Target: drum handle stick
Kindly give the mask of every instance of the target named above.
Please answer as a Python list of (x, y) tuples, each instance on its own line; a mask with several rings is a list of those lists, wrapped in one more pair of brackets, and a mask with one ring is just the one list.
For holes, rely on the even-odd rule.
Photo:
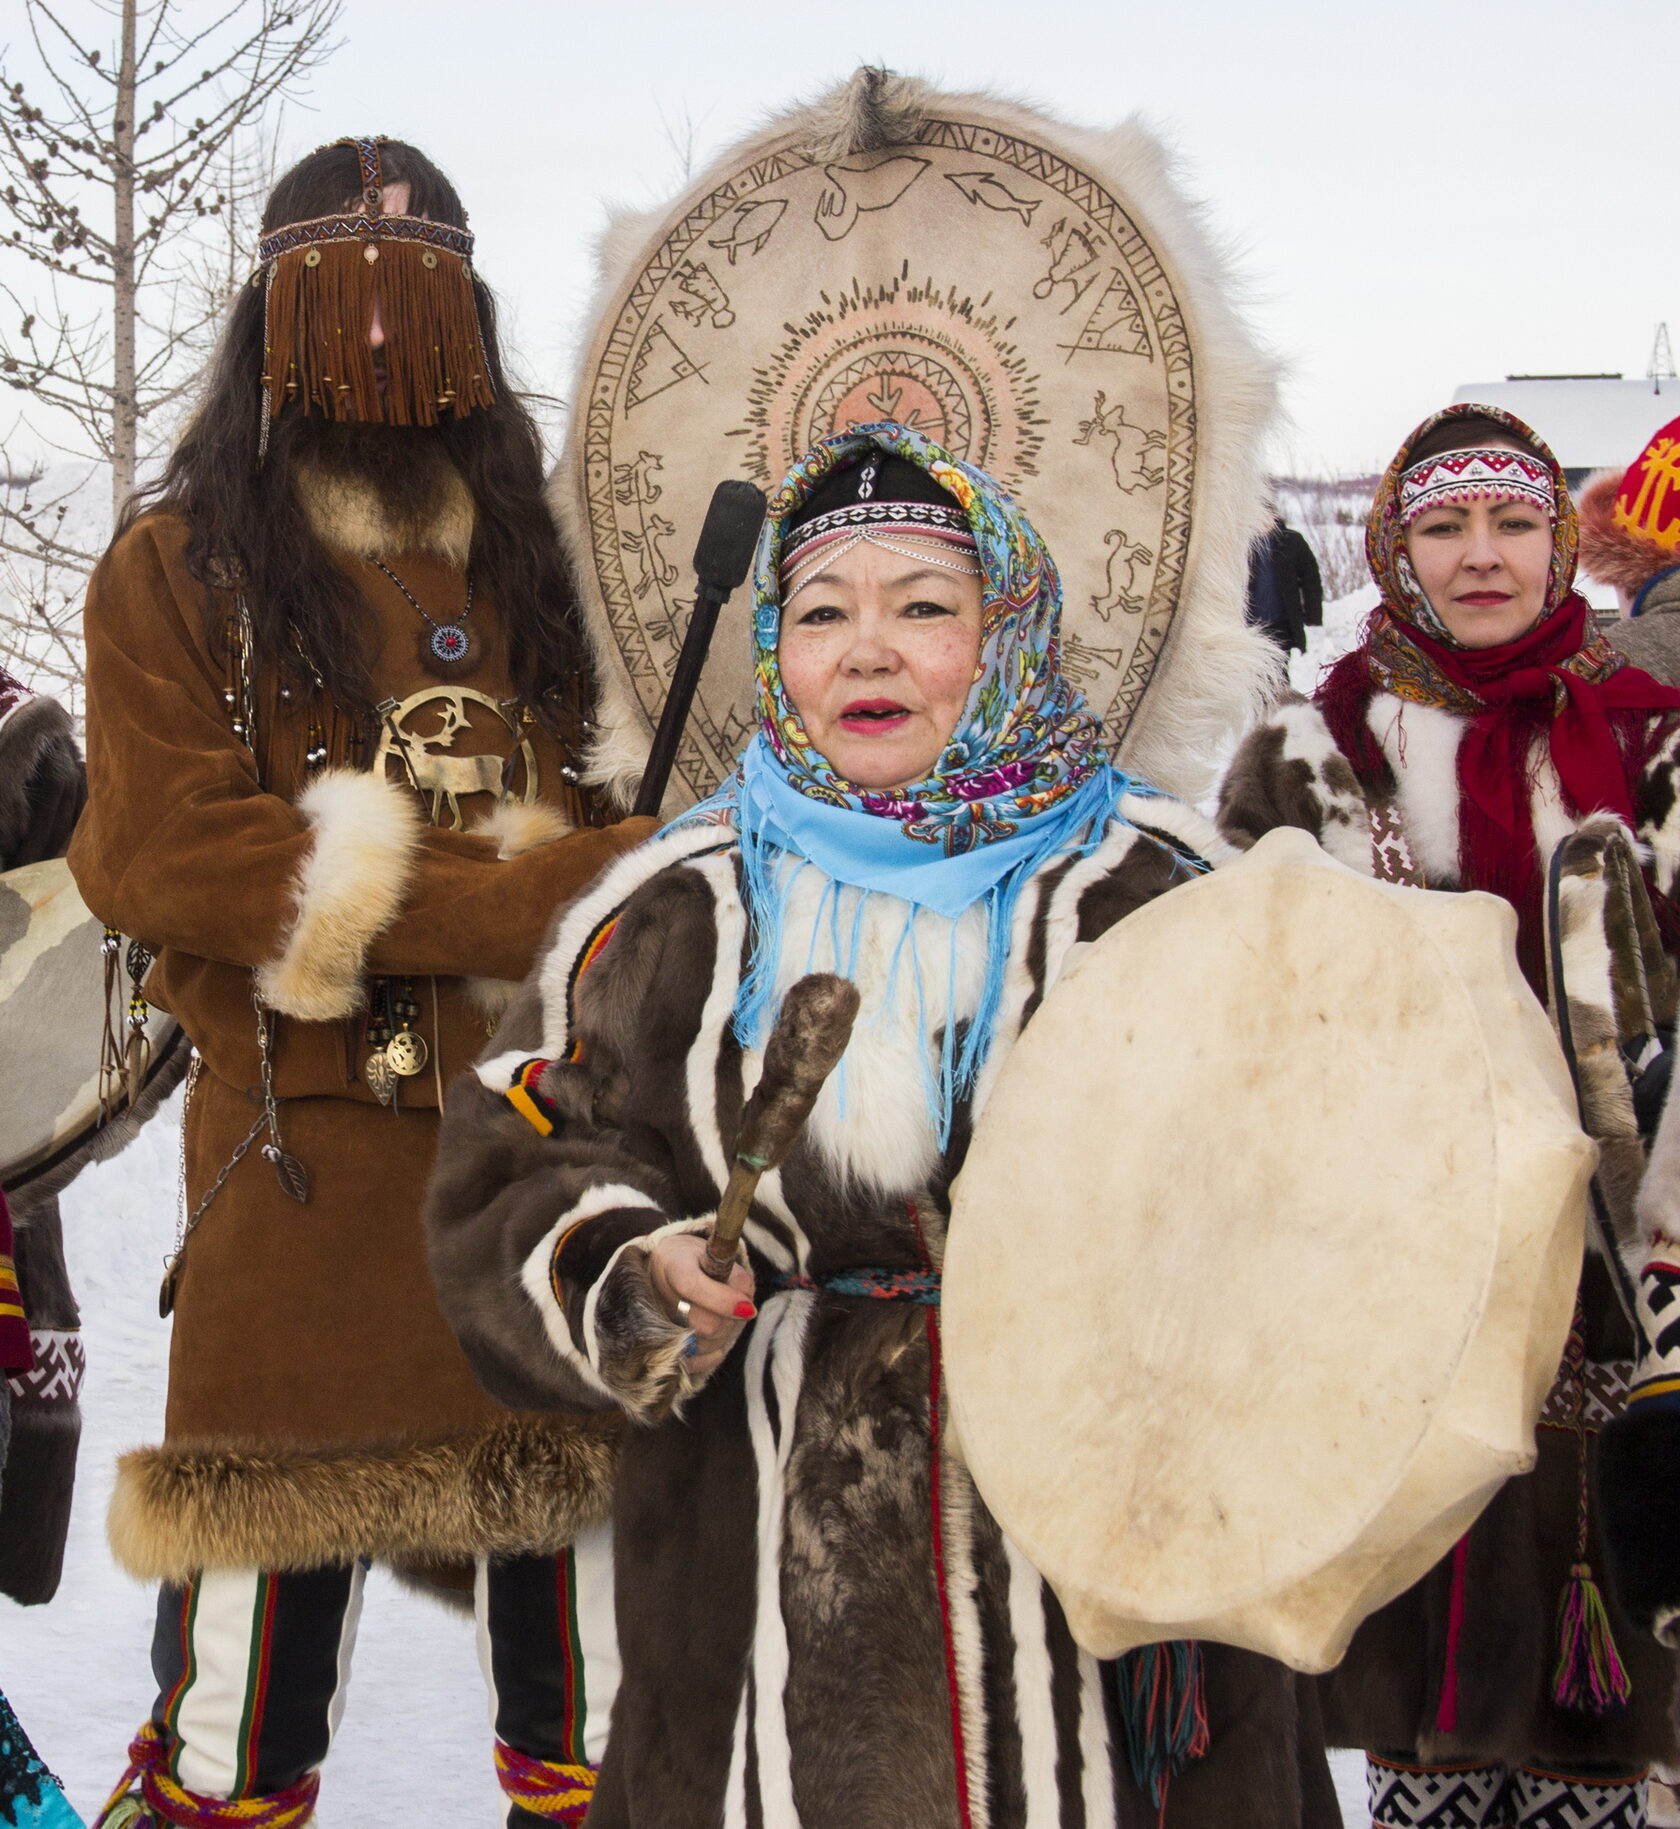
[(701, 1265), (713, 1279), (726, 1282), (735, 1263), (746, 1219), (761, 1176), (780, 1165), (805, 1122), (821, 1089), (848, 1044), (860, 999), (854, 983), (831, 973), (803, 976), (789, 989), (766, 1047), (762, 1075), (743, 1112), (730, 1173)]
[(715, 488), (692, 560), (697, 579), (696, 597), (668, 693), (633, 808), (635, 816), (658, 815), (722, 605), (747, 576), (765, 513), (765, 496), (753, 483), (728, 479)]

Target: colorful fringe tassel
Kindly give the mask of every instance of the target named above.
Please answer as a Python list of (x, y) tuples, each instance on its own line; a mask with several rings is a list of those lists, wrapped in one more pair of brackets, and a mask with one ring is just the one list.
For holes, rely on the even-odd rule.
[(1557, 1619), (1559, 1651), (1553, 1682), (1553, 1699), (1562, 1708), (1601, 1716), (1626, 1706), (1631, 1694), (1631, 1681), (1619, 1655), (1604, 1602), (1590, 1565), (1584, 1560), (1575, 1563), (1560, 1598)]
[(549, 1821), (580, 1826), (592, 1801), (598, 1768), (587, 1764), (573, 1765), (545, 1761), (525, 1754), (498, 1739), (495, 1744), (494, 1755), (498, 1781), (508, 1800), (530, 1813)]
[(168, 1771), (169, 1745), (154, 1723), (148, 1720), (129, 1748), (130, 1765), (96, 1821), (100, 1826), (108, 1822), (138, 1779), (140, 1799), (157, 1822), (181, 1829), (299, 1829), (313, 1817), (320, 1785), (318, 1772), (310, 1772), (290, 1788), (267, 1796), (227, 1799), (200, 1796), (181, 1787)]
[(1113, 1666), (1121, 1722), (1131, 1771), (1138, 1783), (1146, 1787), (1156, 1808), (1163, 1812), (1169, 1781), (1207, 1753), (1211, 1738), (1207, 1719), (1201, 1647), (1197, 1641), (1173, 1641), (1139, 1648), (1121, 1657)]

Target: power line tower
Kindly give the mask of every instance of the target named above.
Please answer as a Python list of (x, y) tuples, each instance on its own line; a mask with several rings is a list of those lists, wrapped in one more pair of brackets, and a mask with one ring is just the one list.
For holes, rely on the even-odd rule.
[(1667, 325), (1666, 321), (1657, 324), (1647, 377), (1653, 381), (1653, 393), (1661, 394), (1661, 381), (1678, 379)]

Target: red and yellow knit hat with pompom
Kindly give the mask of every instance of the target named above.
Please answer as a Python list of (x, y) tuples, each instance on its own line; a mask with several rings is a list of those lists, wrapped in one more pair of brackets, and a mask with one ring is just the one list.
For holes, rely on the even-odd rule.
[(1589, 481), (1580, 502), (1582, 523), (1581, 559), (1593, 577), (1634, 595), (1655, 574), (1680, 564), (1680, 417), (1659, 428), (1625, 472), (1603, 471)]

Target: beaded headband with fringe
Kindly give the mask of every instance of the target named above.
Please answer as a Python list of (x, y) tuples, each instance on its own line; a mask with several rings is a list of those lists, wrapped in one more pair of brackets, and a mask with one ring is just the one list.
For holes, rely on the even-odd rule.
[(1519, 498), (1530, 501), (1551, 520), (1556, 520), (1552, 472), (1539, 458), (1507, 447), (1475, 447), (1442, 452), (1409, 466), (1399, 478), (1399, 501), (1402, 524), (1408, 525), (1429, 509), (1481, 499)]
[(876, 499), (874, 493), (881, 460), (874, 454), (857, 470), (857, 499), (801, 521), (785, 533), (779, 569), (783, 607), (819, 575), (816, 567), (831, 564), (864, 543), (962, 575), (981, 576), (976, 543), (966, 516), (955, 506), (919, 500)]
[[(361, 171), (361, 209), (282, 226), (259, 240), (257, 277), (266, 286), (261, 450), (265, 454), (271, 417), (289, 404), (335, 421), (433, 426), (447, 413), (459, 418), (493, 403), (470, 263), (475, 240), (463, 227), (383, 211), (382, 136), (332, 141), (355, 149)], [(385, 334), (383, 384), (369, 336), (376, 305)]]

